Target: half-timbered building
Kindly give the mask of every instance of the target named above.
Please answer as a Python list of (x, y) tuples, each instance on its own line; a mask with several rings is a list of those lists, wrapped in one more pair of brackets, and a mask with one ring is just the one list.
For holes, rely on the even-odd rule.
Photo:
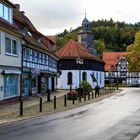
[(126, 56), (126, 52), (104, 52), (103, 55), (103, 60), (106, 64), (105, 65), (105, 79), (106, 83), (117, 83), (121, 84), (121, 83), (125, 84), (129, 86), (139, 86), (140, 82), (140, 73), (138, 72), (129, 72), (128, 68), (129, 64), (126, 59), (125, 54)]
[(36, 93), (46, 92), (47, 89), (50, 89), (52, 92), (56, 90), (56, 86), (57, 68), (57, 62), (58, 58), (53, 52), (53, 50), (54, 44), (52, 40), (43, 35), (38, 31), (37, 30), (28, 18), (26, 17), (24, 12), (22, 11), (20, 11), (20, 6), (16, 4), (16, 8), (14, 10), (14, 20), (16, 24), (23, 36), (23, 40), (24, 42), (22, 46), (22, 74), (23, 72), (22, 77), (23, 85), (22, 83), (23, 90), (24, 91), (22, 91), (24, 95)]
[(30, 95), (34, 93), (42, 93), (49, 89), (52, 91), (56, 91), (56, 77), (58, 76), (57, 69), (57, 65), (58, 57), (53, 53), (55, 45), (53, 41), (39, 32), (25, 15), (26, 12), (20, 11), (20, 5), (14, 4), (8, 0), (1, 0), (0, 3), (0, 101), (7, 100), (23, 96), (24, 95)]

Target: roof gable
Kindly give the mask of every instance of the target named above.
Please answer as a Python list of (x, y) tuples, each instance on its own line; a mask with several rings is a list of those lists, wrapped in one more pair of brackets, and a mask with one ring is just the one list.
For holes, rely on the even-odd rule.
[(78, 58), (89, 59), (101, 62), (103, 62), (103, 61), (91, 54), (88, 50), (89, 49), (87, 49), (81, 44), (73, 40), (70, 40), (69, 42), (64, 45), (64, 47), (63, 47), (57, 51), (56, 50), (56, 55), (62, 59), (74, 59)]
[(115, 71), (116, 70), (116, 66), (121, 59), (122, 57), (126, 55), (126, 52), (104, 52), (103, 55), (103, 60), (106, 64), (105, 65), (105, 71), (111, 71), (112, 69), (113, 66)]

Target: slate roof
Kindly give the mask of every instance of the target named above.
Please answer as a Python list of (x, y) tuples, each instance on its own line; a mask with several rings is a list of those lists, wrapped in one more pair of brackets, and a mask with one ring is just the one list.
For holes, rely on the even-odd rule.
[(116, 70), (116, 66), (119, 61), (122, 57), (126, 55), (126, 52), (104, 52), (103, 55), (103, 60), (106, 64), (105, 65), (105, 71), (112, 71), (112, 67), (114, 71)]
[(73, 59), (80, 58), (84, 59), (93, 60), (104, 63), (103, 61), (91, 54), (88, 50), (89, 49), (87, 49), (81, 44), (73, 40), (70, 40), (69, 42), (64, 45), (64, 47), (63, 47), (57, 51), (56, 50), (56, 55), (61, 59)]

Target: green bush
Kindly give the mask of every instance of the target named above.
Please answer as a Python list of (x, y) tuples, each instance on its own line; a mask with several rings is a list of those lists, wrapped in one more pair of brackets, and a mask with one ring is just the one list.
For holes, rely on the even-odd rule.
[(81, 88), (86, 89), (90, 92), (92, 91), (92, 87), (91, 84), (90, 84), (86, 81), (82, 81), (80, 85)]

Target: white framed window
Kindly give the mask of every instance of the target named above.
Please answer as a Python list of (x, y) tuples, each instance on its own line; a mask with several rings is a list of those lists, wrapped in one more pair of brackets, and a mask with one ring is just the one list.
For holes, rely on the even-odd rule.
[(40, 60), (40, 54), (41, 53), (37, 52), (37, 61), (39, 64)]
[(29, 61), (30, 59), (30, 49), (26, 49), (26, 60)]
[(39, 51), (39, 62), (41, 65), (41, 53)]
[(38, 56), (36, 51), (34, 52), (35, 54), (35, 62), (39, 62), (38, 61), (37, 55)]
[(23, 47), (23, 60), (26, 60), (26, 48)]
[(16, 39), (11, 38), (7, 36), (5, 38), (5, 46), (6, 54), (14, 56), (18, 56), (18, 52), (17, 54), (18, 50), (18, 44)]
[(32, 49), (30, 49), (30, 61), (32, 61)]
[(0, 17), (3, 17), (3, 6), (1, 2), (0, 5)]
[(43, 64), (45, 64), (45, 55), (44, 53), (42, 57), (43, 61)]
[(35, 62), (35, 51), (32, 50), (32, 61)]
[(7, 6), (0, 2), (0, 17), (12, 24), (12, 17), (13, 19), (12, 13), (13, 13), (11, 8)]
[(43, 63), (42, 54), (41, 52), (39, 58), (40, 56), (40, 64), (42, 64)]
[(48, 55), (46, 55), (45, 64), (48, 65)]

